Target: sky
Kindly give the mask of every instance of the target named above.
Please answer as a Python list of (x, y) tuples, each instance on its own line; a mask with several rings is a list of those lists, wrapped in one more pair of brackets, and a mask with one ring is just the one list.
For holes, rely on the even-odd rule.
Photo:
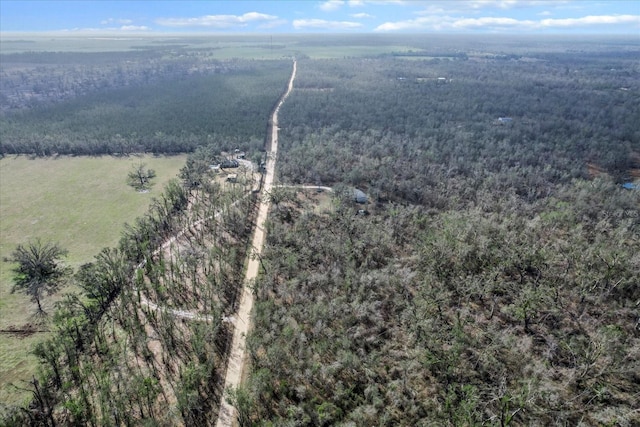
[(0, 33), (22, 32), (98, 33), (146, 33), (150, 34), (171, 33), (291, 33), (395, 33), (530, 34), (625, 34), (640, 37), (640, 0), (424, 0), (388, 0), (268, 1), (219, 0), (183, 1), (110, 1), (0, 0)]

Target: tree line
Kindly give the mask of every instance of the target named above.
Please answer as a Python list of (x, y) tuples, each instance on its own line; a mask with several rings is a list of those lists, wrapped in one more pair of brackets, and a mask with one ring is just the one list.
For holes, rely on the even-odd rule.
[(188, 78), (189, 76), (228, 72), (238, 68), (234, 61), (221, 61), (211, 58), (209, 52), (195, 51), (180, 45), (158, 45), (151, 47), (133, 49), (129, 51), (73, 52), (45, 52), (37, 51), (3, 54), (0, 69), (0, 114), (37, 107), (42, 104), (51, 105), (80, 96), (102, 91)]
[(0, 154), (26, 154), (40, 156), (59, 154), (75, 155), (126, 154), (138, 152), (171, 153), (190, 152), (199, 146), (226, 141), (247, 152), (258, 150), (263, 147), (269, 111), (286, 83), (288, 61), (244, 62), (235, 65), (233, 71), (215, 74), (193, 75), (166, 81), (98, 91), (50, 106), (43, 105), (1, 116)]
[[(82, 291), (77, 294), (68, 294), (58, 306), (52, 320), (53, 337), (35, 347), (34, 353), (40, 360), (40, 371), (26, 387), (34, 396), (28, 406), (11, 410), (4, 414), (3, 425), (128, 425), (149, 422), (177, 424), (211, 425), (223, 394), (222, 386), (232, 328), (223, 320), (234, 312), (242, 285), (242, 271), (249, 244), (249, 233), (255, 202), (240, 186), (222, 186), (214, 181), (211, 170), (199, 186), (184, 186), (177, 180), (170, 182), (161, 195), (152, 202), (148, 214), (125, 226), (118, 248), (104, 248), (92, 262), (81, 266), (72, 278)], [(180, 312), (193, 313), (192, 319), (181, 317)], [(182, 175), (193, 176), (185, 165)]]

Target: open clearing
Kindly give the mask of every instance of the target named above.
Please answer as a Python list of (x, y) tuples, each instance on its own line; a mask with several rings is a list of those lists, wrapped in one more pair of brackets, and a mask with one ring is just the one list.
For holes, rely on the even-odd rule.
[[(11, 294), (11, 264), (1, 260), (10, 255), (17, 245), (37, 238), (58, 243), (69, 251), (66, 262), (75, 269), (82, 264), (91, 261), (102, 248), (116, 246), (125, 222), (131, 222), (145, 213), (152, 198), (160, 194), (165, 184), (174, 177), (185, 163), (186, 155), (167, 157), (140, 156), (120, 157), (70, 157), (30, 159), (24, 156), (3, 158), (0, 162), (0, 330), (23, 326), (33, 311), (32, 303), (22, 293)], [(35, 369), (35, 359), (28, 356), (29, 350), (47, 334), (40, 333), (24, 338), (2, 333), (0, 341), (0, 403), (15, 403), (26, 397), (7, 384), (29, 379)], [(126, 184), (126, 174), (140, 161), (156, 171), (155, 185), (149, 193), (138, 193)]]

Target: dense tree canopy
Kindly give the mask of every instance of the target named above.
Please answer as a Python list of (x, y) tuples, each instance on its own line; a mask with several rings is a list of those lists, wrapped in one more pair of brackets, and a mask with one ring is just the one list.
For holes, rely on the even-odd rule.
[(433, 60), (433, 53), (370, 59), (300, 60), (297, 87), (282, 110), (279, 176), (285, 182), (362, 188), (372, 199), (365, 216), (357, 213), (361, 207), (339, 195), (329, 210), (305, 209), (289, 201), (273, 211), (263, 279), (258, 283), (254, 333), (249, 337), (252, 371), (247, 386), (238, 392), (243, 400), (241, 419), (247, 425), (478, 425), (637, 424), (635, 407), (639, 367), (633, 356), (640, 347), (635, 310), (638, 301), (637, 272), (640, 268), (639, 192), (625, 189), (619, 184), (638, 177), (640, 146), (640, 104), (634, 82), (640, 71), (624, 49), (603, 55), (542, 53), (466, 57), (458, 55)]
[(290, 61), (275, 61), (258, 64), (250, 62), (239, 62), (226, 72), (183, 75), (161, 82), (140, 83), (123, 88), (111, 88), (98, 90), (52, 105), (38, 105), (31, 109), (0, 115), (0, 154), (31, 154), (41, 156), (57, 154), (127, 154), (139, 152), (172, 153), (193, 151), (196, 147), (222, 141), (234, 148), (238, 148), (249, 153), (261, 149), (263, 145), (269, 113), (285, 84), (290, 67)]

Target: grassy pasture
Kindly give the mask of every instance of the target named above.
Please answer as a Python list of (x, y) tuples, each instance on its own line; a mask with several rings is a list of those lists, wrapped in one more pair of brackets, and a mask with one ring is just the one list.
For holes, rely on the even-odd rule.
[[(28, 323), (34, 306), (24, 294), (11, 294), (11, 264), (3, 261), (17, 245), (37, 238), (58, 243), (69, 251), (66, 263), (75, 269), (82, 264), (90, 261), (102, 248), (116, 246), (125, 222), (131, 222), (145, 213), (151, 199), (160, 194), (166, 183), (175, 176), (186, 161), (186, 155), (166, 157), (138, 156), (124, 157), (70, 157), (29, 159), (25, 156), (0, 158), (0, 330)], [(20, 380), (28, 380), (36, 367), (35, 359), (28, 355), (29, 350), (47, 335), (42, 333), (22, 339), (2, 332), (0, 336), (0, 404), (17, 403), (26, 396), (16, 391), (9, 383), (20, 384)], [(126, 184), (126, 174), (141, 161), (158, 173), (150, 193), (138, 193)]]

